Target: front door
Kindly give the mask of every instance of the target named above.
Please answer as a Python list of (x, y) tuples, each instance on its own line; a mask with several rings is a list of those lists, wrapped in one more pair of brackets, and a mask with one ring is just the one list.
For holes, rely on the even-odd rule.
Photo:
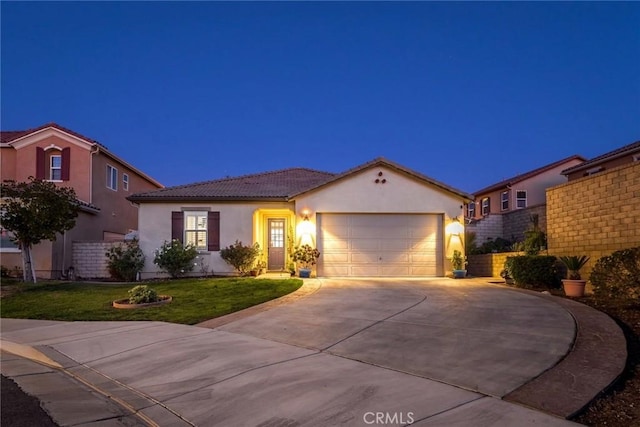
[(285, 219), (268, 219), (268, 270), (284, 270), (285, 239)]

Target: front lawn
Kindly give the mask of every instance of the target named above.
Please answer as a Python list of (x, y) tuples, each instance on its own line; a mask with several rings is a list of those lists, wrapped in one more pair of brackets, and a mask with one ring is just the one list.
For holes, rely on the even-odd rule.
[[(1, 299), (0, 316), (4, 318), (23, 318), (72, 321), (139, 320), (165, 321), (174, 323), (195, 324), (277, 298), (297, 290), (304, 283), (298, 279), (285, 279), (279, 280), (243, 278), (217, 278), (203, 279), (195, 278), (144, 283), (162, 295), (171, 295), (174, 301), (162, 306), (139, 309), (116, 309), (111, 306), (112, 301), (129, 297), (127, 291), (138, 283), (123, 284), (68, 282), (9, 285), (20, 287)], [(8, 284), (3, 283), (3, 289)]]

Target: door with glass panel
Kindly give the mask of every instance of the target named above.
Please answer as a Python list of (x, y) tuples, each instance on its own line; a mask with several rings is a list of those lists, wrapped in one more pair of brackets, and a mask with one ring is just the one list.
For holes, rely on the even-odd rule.
[(268, 270), (284, 270), (285, 238), (285, 219), (268, 219)]

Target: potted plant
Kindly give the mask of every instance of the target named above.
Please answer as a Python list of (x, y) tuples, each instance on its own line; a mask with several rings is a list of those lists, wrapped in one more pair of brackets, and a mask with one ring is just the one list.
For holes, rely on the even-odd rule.
[(465, 277), (467, 272), (464, 268), (466, 263), (463, 257), (461, 252), (457, 250), (454, 250), (453, 257), (452, 256), (453, 275), (455, 279), (461, 278)]
[(586, 280), (582, 280), (579, 270), (591, 259), (585, 255), (581, 256), (564, 256), (558, 257), (567, 269), (567, 279), (563, 279), (562, 281), (565, 294), (570, 297), (580, 297), (584, 296), (584, 291), (586, 283)]
[(292, 260), (297, 263), (300, 263), (299, 276), (302, 278), (306, 278), (310, 277), (311, 270), (312, 266), (316, 264), (316, 262), (320, 255), (320, 252), (316, 249), (307, 244), (306, 244), (296, 248), (292, 255)]
[(289, 262), (288, 264), (288, 268), (291, 277), (295, 276), (295, 264), (293, 262)]

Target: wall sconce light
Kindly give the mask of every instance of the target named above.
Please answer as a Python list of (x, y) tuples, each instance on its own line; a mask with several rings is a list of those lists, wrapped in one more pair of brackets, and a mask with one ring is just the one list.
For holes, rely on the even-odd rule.
[(451, 223), (447, 226), (447, 230), (450, 235), (453, 236), (461, 236), (464, 232), (464, 227), (460, 222), (457, 216), (456, 218), (453, 218)]
[(302, 210), (301, 213), (303, 217), (303, 221), (309, 221), (309, 217), (310, 213), (309, 209), (306, 209), (306, 208)]

